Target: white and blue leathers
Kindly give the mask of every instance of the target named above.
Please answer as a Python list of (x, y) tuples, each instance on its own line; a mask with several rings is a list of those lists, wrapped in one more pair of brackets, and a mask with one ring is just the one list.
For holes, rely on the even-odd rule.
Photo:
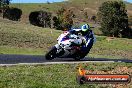
[[(96, 38), (92, 30), (89, 29), (87, 32), (83, 33), (82, 30), (83, 29), (73, 29), (69, 31), (71, 34), (75, 34), (82, 37), (83, 42), (82, 46), (82, 50), (87, 51), (88, 49), (88, 53), (92, 47), (92, 45), (96, 42)], [(80, 34), (81, 34), (81, 35), (80, 36)]]

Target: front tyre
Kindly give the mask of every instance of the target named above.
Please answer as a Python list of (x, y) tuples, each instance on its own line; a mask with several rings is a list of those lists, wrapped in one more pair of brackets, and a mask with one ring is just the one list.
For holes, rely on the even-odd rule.
[(58, 48), (54, 47), (45, 55), (46, 60), (51, 60), (55, 58), (56, 56), (57, 49)]

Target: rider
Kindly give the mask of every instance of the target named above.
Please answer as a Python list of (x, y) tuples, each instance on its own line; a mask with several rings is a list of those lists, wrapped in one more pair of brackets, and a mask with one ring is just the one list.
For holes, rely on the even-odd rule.
[(82, 46), (81, 50), (85, 52), (87, 53), (85, 54), (89, 53), (90, 49), (92, 48), (93, 44), (96, 40), (96, 39), (92, 30), (91, 30), (89, 25), (87, 24), (85, 24), (83, 25), (82, 26), (80, 29), (73, 29), (69, 31), (71, 34), (76, 34), (77, 36), (80, 32), (81, 33), (83, 42), (82, 45)]

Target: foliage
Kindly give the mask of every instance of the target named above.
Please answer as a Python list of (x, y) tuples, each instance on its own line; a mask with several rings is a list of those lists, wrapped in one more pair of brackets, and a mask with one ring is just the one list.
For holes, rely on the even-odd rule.
[(104, 34), (104, 35), (118, 37), (127, 37), (129, 36), (130, 38), (130, 30), (128, 26), (128, 18), (126, 10), (125, 5), (122, 1), (107, 1), (103, 3), (99, 8), (99, 10), (98, 15), (101, 20), (101, 29)]
[(47, 27), (51, 27), (51, 21), (52, 13), (45, 11), (41, 10), (43, 11), (35, 11), (30, 13), (29, 18), (30, 23), (34, 25), (46, 28)]
[(73, 16), (73, 12), (72, 11), (68, 9), (68, 11), (67, 9), (64, 13), (63, 20), (64, 28), (69, 30), (72, 26), (73, 24), (73, 19), (72, 21)]
[(44, 27), (51, 27), (51, 21), (52, 13), (44, 11), (40, 11), (38, 16), (39, 24), (43, 26)]
[(11, 0), (0, 0), (0, 8), (2, 8), (7, 7), (10, 3)]
[(63, 28), (59, 25), (61, 25), (61, 22), (57, 16), (54, 16), (53, 19), (53, 28), (55, 28), (59, 30), (61, 30)]
[(17, 8), (9, 8), (5, 10), (3, 14), (3, 18), (6, 18), (10, 20), (16, 21), (20, 20), (22, 14), (22, 10)]
[(9, 5), (11, 0), (0, 0), (0, 12), (3, 13), (4, 13), (4, 12), (8, 7), (9, 9)]
[(132, 16), (129, 16), (128, 22), (129, 20), (129, 26), (132, 26)]
[(10, 20), (16, 21), (20, 20), (22, 14), (22, 10), (17, 8), (10, 8), (9, 5), (11, 0), (0, 0), (0, 11), (2, 14), (4, 19), (5, 18), (6, 18)]
[(73, 23), (73, 19), (72, 19), (74, 15), (73, 16), (73, 12), (69, 9), (66, 9), (62, 7), (61, 9), (57, 11), (57, 16), (56, 16), (53, 18), (54, 24), (53, 24), (56, 29), (63, 30), (68, 30), (72, 27)]

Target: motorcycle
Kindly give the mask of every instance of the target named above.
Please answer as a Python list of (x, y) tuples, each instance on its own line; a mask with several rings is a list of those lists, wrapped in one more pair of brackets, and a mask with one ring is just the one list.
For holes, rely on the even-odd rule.
[(52, 48), (45, 56), (45, 57), (47, 60), (51, 60), (57, 57), (63, 58), (67, 58), (65, 57), (70, 58), (74, 58), (75, 60), (79, 60), (83, 58), (88, 54), (82, 51), (81, 50), (81, 46), (83, 43), (83, 41), (82, 36), (77, 35), (73, 34), (71, 34), (67, 31), (63, 33), (58, 37), (57, 42), (58, 40), (58, 44), (57, 44), (53, 47)]

